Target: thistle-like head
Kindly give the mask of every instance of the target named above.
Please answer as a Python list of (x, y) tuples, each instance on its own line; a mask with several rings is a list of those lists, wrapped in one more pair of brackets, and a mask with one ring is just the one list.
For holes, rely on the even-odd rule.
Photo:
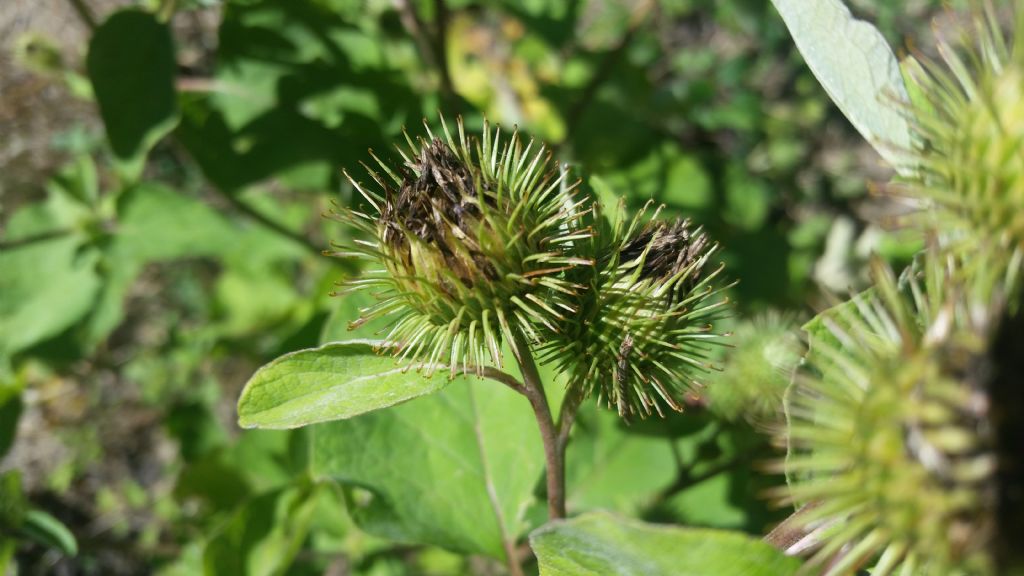
[(806, 362), (787, 399), (789, 456), (784, 466), (791, 480), (784, 499), (809, 505), (800, 518), (814, 551), (807, 569), (838, 575), (873, 565), (872, 574), (991, 574), (997, 460), (993, 447), (988, 389), (992, 360), (988, 351), (989, 317), (975, 305), (976, 291), (958, 281), (957, 271), (933, 253), (899, 282), (886, 267), (875, 263), (875, 287), (816, 318)]
[(593, 394), (624, 418), (663, 414), (663, 406), (680, 412), (685, 407), (685, 397), (701, 389), (700, 375), (712, 368), (709, 359), (710, 349), (723, 335), (715, 332), (713, 322), (725, 313), (728, 300), (721, 293), (725, 287), (719, 282), (723, 266), (712, 267), (709, 262), (718, 249), (702, 229), (683, 219), (665, 223), (655, 218), (643, 224), (641, 213), (628, 224), (619, 222), (590, 245), (597, 265), (591, 272), (587, 290), (578, 305), (580, 312), (571, 322), (562, 323), (560, 333), (547, 347), (546, 355), (569, 375), (571, 392), (585, 396)]
[(707, 398), (711, 411), (730, 420), (742, 417), (757, 425), (772, 426), (782, 418), (783, 397), (805, 349), (799, 337), (797, 317), (793, 314), (769, 311), (739, 324), (726, 355), (722, 372), (712, 374), (707, 387)]
[(502, 342), (519, 338), (536, 339), (540, 328), (551, 329), (574, 310), (569, 300), (577, 287), (563, 278), (566, 270), (591, 263), (572, 252), (573, 242), (588, 236), (580, 222), (579, 204), (573, 200), (575, 184), (566, 183), (566, 172), (555, 165), (542, 147), (522, 143), (516, 132), (502, 141), (500, 128), (492, 131), (485, 125), (481, 141), (467, 137), (460, 119), (456, 140), (444, 124), (444, 138), (436, 137), (427, 129), (428, 137), (414, 141), (407, 136), (408, 150), (398, 149), (405, 162), (395, 167), (373, 156), (383, 173), (363, 165), (380, 190), (375, 191), (349, 178), (371, 208), (369, 213), (339, 207), (338, 217), (361, 231), (365, 237), (333, 253), (340, 256), (356, 256), (370, 261), (372, 268), (346, 284), (344, 291), (370, 289), (378, 303), (362, 311), (360, 322), (383, 317), (390, 321), (386, 339), (396, 344), (401, 357), (425, 362), (427, 372), (442, 363), (452, 370), (480, 371), (488, 363), (500, 365)]
[[(934, 232), (958, 257), (968, 256), (963, 274), (990, 273), (992, 268), (1000, 270), (1003, 277), (995, 279), (996, 284), (1017, 285), (1024, 261), (1024, 44), (1005, 37), (996, 9), (988, 2), (985, 9), (974, 11), (973, 26), (957, 35), (958, 42), (940, 42), (941, 63), (922, 58), (907, 60), (908, 77), (917, 95), (910, 113), (919, 146), (914, 155), (917, 167), (912, 176), (891, 186), (896, 193), (911, 198), (921, 209), (913, 217), (917, 225)], [(1015, 34), (1024, 28), (1024, 2), (1009, 2), (1018, 9)]]

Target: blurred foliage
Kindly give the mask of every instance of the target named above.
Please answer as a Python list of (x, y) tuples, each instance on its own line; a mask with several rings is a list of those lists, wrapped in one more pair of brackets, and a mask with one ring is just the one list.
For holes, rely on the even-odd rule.
[[(803, 313), (827, 300), (827, 292), (863, 285), (863, 262), (871, 250), (903, 262), (915, 251), (910, 240), (861, 224), (868, 181), (888, 178), (881, 162), (846, 123), (802, 64), (778, 16), (766, 0), (434, 0), (195, 0), (139, 3), (103, 16), (82, 62), (62, 55), (48, 40), (33, 34), (2, 48), (19, 51), (22, 65), (66, 91), (69, 99), (93, 99), (106, 131), (71, 125), (53, 144), (67, 163), (33, 190), (4, 198), (0, 207), (0, 499), (0, 571), (33, 574), (501, 574), (502, 542), (515, 542), (541, 523), (541, 461), (518, 435), (532, 435), (511, 399), (474, 384), (408, 403), (397, 410), (295, 432), (243, 432), (234, 425), (234, 403), (243, 382), (257, 367), (280, 354), (337, 339), (354, 316), (355, 302), (328, 297), (333, 283), (354, 272), (319, 252), (348, 233), (320, 218), (331, 202), (355, 202), (338, 169), (366, 158), (368, 147), (389, 156), (404, 127), (461, 114), (472, 130), (487, 119), (543, 139), (607, 203), (623, 197), (634, 210), (653, 198), (671, 215), (691, 217), (721, 243), (739, 309), (734, 324), (751, 331), (756, 315), (770, 309)], [(729, 420), (745, 410), (733, 398), (726, 417), (698, 401), (684, 414), (627, 426), (595, 408), (582, 412), (568, 456), (570, 513), (602, 508), (653, 521), (763, 533), (782, 513), (768, 508), (758, 494), (783, 480), (755, 472), (755, 464), (775, 453), (749, 424)], [(893, 42), (920, 32), (938, 1), (853, 2)], [(473, 473), (498, 478), (503, 484), (490, 493), (460, 482)], [(490, 463), (472, 449), (483, 436), (495, 444)], [(491, 505), (490, 516), (475, 518), (469, 499)], [(749, 398), (759, 414), (771, 413), (763, 398)], [(404, 428), (382, 426), (385, 419), (401, 419)], [(414, 479), (423, 491), (404, 491)]]

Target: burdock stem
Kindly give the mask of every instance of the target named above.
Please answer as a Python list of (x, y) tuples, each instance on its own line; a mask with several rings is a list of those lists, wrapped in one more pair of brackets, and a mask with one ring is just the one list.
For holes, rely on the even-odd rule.
[[(546, 475), (548, 512), (550, 520), (565, 518), (566, 513), (565, 502), (565, 447), (568, 436), (568, 427), (562, 432), (553, 419), (542, 382), (536, 364), (525, 340), (521, 334), (517, 334), (512, 348), (523, 377), (523, 393), (531, 404), (540, 432), (546, 459)], [(571, 425), (571, 418), (567, 420), (563, 411), (562, 421)]]

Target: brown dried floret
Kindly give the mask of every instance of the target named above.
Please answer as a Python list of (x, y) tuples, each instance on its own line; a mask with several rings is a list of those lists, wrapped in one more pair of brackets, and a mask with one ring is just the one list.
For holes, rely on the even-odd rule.
[(480, 248), (478, 237), (490, 226), (482, 217), (480, 206), (481, 199), (493, 207), (493, 201), (481, 178), (443, 141), (436, 138), (423, 146), (411, 167), (406, 167), (401, 171), (402, 182), (398, 190), (386, 190), (386, 199), (381, 212), (382, 239), (410, 266), (414, 257), (406, 234), (411, 234), (437, 249), (443, 258), (448, 269), (467, 287), (472, 287), (481, 273), (486, 280), (494, 280), (498, 273)]
[[(647, 251), (641, 268), (640, 279), (667, 279), (679, 273), (701, 259), (708, 252), (709, 240), (701, 228), (691, 228), (690, 219), (678, 219), (673, 222), (654, 222), (624, 245), (620, 252), (620, 262), (626, 263), (637, 259)], [(685, 282), (687, 288), (692, 287), (698, 280), (701, 272), (697, 270)]]

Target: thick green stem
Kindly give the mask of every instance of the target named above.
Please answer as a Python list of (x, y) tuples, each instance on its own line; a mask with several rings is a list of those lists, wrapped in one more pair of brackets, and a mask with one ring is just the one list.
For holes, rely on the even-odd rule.
[(534, 412), (545, 451), (548, 510), (550, 520), (565, 518), (565, 482), (564, 478), (565, 468), (564, 450), (560, 441), (559, 431), (554, 422), (540, 376), (525, 339), (518, 334), (511, 346), (523, 376), (523, 392), (529, 401)]
[(557, 423), (558, 435), (557, 441), (559, 449), (564, 457), (569, 438), (570, 431), (574, 423), (577, 411), (584, 398), (581, 393), (570, 390), (566, 395), (561, 406), (559, 416)]
[(541, 436), (546, 462), (546, 480), (549, 520), (566, 518), (565, 496), (565, 457), (570, 432), (578, 409), (583, 399), (581, 394), (572, 392), (568, 393), (562, 403), (557, 423), (553, 418), (540, 375), (526, 340), (520, 334), (511, 343), (516, 360), (524, 380), (521, 384), (511, 376), (495, 369), (487, 368), (482, 376), (505, 384), (528, 399), (535, 416)]

